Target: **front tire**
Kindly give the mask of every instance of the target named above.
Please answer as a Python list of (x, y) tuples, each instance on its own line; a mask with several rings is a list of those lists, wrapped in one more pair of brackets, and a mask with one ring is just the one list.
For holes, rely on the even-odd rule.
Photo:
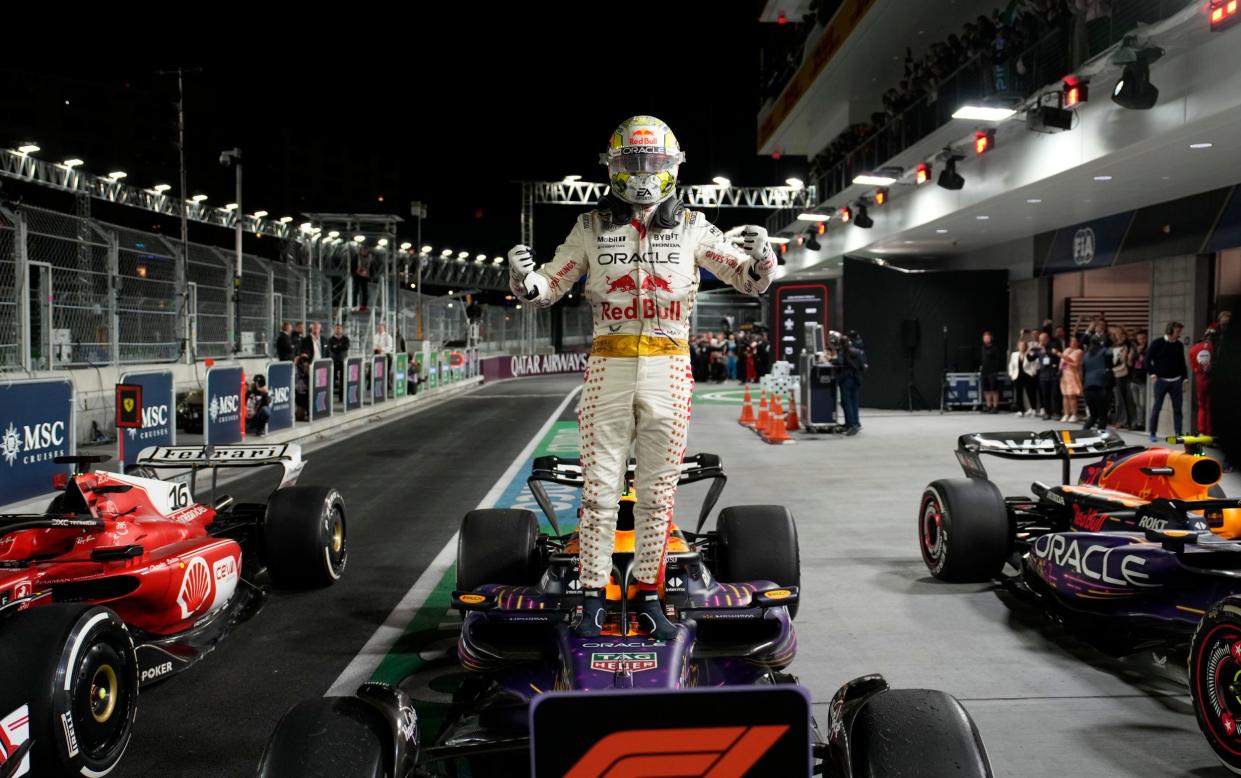
[(856, 778), (892, 778), (896, 776), (917, 776), (921, 778), (993, 778), (993, 773), (980, 735), (972, 719), (959, 701), (945, 692), (933, 690), (896, 689), (880, 692), (865, 703), (854, 720), (849, 734), (852, 774)]
[(941, 580), (958, 583), (986, 582), (1000, 574), (1008, 557), (1012, 539), (1007, 506), (997, 487), (990, 481), (978, 479), (941, 479), (931, 483), (923, 493), (919, 511), (919, 542), (924, 563), (933, 576)]
[(1188, 665), (1190, 694), (1199, 728), (1221, 762), (1232, 772), (1241, 774), (1241, 717), (1241, 597), (1231, 596), (1214, 605), (1200, 621), (1191, 640)]
[(0, 718), (24, 707), (28, 709), (32, 775), (48, 776), (102, 775), (117, 766), (131, 738), (137, 708), (138, 666), (131, 638), (121, 619), (113, 611), (99, 606), (68, 604), (36, 607), (13, 616), (0, 639), (0, 664), (4, 669), (4, 683), (0, 685)]
[(268, 741), (258, 769), (258, 778), (284, 778), (289, 775), (304, 778), (385, 778), (387, 772), (385, 756), (391, 749), (391, 735), (380, 715), (365, 702), (354, 697), (329, 697), (308, 700), (298, 703), (283, 716)]
[(272, 581), (279, 586), (303, 588), (316, 588), (330, 586), (342, 577), (348, 558), (348, 539), (344, 499), (337, 490), (325, 487), (294, 486), (277, 490), (268, 501), (264, 529), (265, 562)]

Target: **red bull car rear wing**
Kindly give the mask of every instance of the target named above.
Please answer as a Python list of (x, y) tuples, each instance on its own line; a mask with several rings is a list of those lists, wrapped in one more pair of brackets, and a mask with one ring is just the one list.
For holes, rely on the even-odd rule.
[(1070, 430), (1020, 431), (970, 433), (959, 437), (956, 455), (966, 476), (971, 478), (986, 479), (987, 473), (981, 461), (981, 454), (1005, 459), (1028, 460), (1061, 460), (1063, 483), (1070, 483), (1070, 463), (1073, 459), (1098, 458), (1111, 454), (1127, 453), (1142, 450), (1142, 446), (1130, 445), (1112, 430)]

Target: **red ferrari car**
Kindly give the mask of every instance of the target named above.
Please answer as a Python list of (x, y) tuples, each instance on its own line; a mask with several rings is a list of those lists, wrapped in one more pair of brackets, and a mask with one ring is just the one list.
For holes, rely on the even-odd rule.
[[(153, 448), (145, 449), (129, 473), (83, 472), (59, 480), (62, 490), (44, 514), (0, 514), (0, 777), (80, 775), (92, 778), (108, 773), (120, 761), (131, 735), (138, 689), (185, 669), (209, 652), (234, 626), (256, 613), (266, 592), (258, 582), (264, 571), (273, 584), (298, 587), (328, 586), (340, 578), (347, 560), (346, 512), (342, 496), (333, 488), (294, 485), (304, 463), (297, 445)], [(221, 469), (280, 467), (281, 481), (265, 503), (244, 503), (216, 493)], [(93, 455), (57, 459), (80, 469), (108, 458)], [(205, 475), (210, 477), (207, 501), (192, 499)]]

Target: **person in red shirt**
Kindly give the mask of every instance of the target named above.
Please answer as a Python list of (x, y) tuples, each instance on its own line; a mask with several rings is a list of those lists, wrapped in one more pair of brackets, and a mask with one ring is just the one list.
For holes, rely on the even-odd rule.
[(1210, 326), (1205, 332), (1202, 340), (1189, 349), (1189, 361), (1193, 373), (1197, 412), (1197, 433), (1201, 435), (1212, 435), (1211, 416), (1211, 397), (1210, 392), (1211, 366), (1217, 331), (1214, 326)]

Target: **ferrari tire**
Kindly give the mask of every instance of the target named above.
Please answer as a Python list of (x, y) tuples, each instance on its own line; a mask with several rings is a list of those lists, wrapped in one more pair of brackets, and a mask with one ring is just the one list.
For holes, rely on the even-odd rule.
[(541, 573), (538, 547), (539, 529), (537, 520), (531, 511), (518, 509), (478, 509), (470, 512), (463, 518), (458, 538), (456, 574), (456, 586), (459, 591), (473, 590), (484, 584), (529, 585), (537, 583)]
[(919, 511), (919, 543), (924, 563), (934, 577), (948, 582), (973, 583), (990, 581), (1001, 572), (1009, 554), (1012, 539), (1007, 507), (997, 487), (990, 481), (978, 479), (941, 479), (931, 483), (923, 493)]
[(1191, 640), (1188, 663), (1190, 696), (1200, 730), (1221, 762), (1234, 773), (1241, 774), (1241, 680), (1241, 596), (1229, 596), (1213, 606), (1201, 619)]
[(312, 486), (294, 486), (277, 490), (268, 501), (264, 527), (265, 562), (272, 581), (279, 586), (302, 588), (324, 587), (335, 583), (343, 575), (348, 559), (348, 539), (345, 503), (339, 492), (333, 488)]
[(301, 778), (385, 778), (388, 774), (385, 755), (391, 752), (391, 732), (379, 713), (365, 702), (354, 697), (328, 697), (306, 700), (295, 705), (281, 718), (269, 739), (261, 759), (257, 775), (261, 778), (285, 778), (292, 775)]
[(971, 717), (958, 700), (945, 692), (933, 690), (899, 689), (880, 692), (865, 703), (854, 719), (848, 735), (853, 777), (858, 778), (890, 778), (915, 775), (919, 778), (992, 778), (993, 774), (982, 739)]
[(139, 672), (132, 640), (122, 620), (108, 608), (83, 604), (58, 604), (38, 607), (14, 615), (5, 625), (0, 642), (0, 660), (4, 668), (4, 682), (0, 686), (0, 720), (16, 726), (24, 717), (27, 721), (32, 776), (86, 776), (106, 774), (119, 763), (130, 741), (137, 708)]
[[(769, 581), (779, 586), (800, 586), (800, 562), (798, 538), (795, 521), (790, 511), (783, 506), (773, 505), (730, 506), (721, 511), (717, 523), (719, 544), (716, 556), (718, 568), (715, 572), (718, 579), (732, 583), (755, 581)], [(788, 606), (790, 619), (797, 614), (797, 603)]]

